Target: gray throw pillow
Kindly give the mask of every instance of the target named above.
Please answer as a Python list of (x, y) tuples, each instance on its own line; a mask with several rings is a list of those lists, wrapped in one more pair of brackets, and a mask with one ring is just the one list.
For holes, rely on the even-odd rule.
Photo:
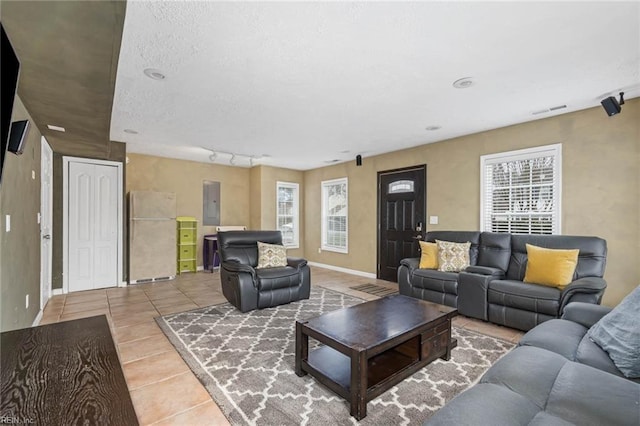
[(628, 295), (611, 311), (590, 328), (588, 332), (590, 339), (607, 352), (615, 365), (627, 378), (640, 378), (640, 285)]

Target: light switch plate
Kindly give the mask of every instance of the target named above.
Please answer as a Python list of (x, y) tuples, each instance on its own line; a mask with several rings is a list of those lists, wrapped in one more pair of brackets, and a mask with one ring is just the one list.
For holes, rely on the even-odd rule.
[(6, 215), (5, 218), (5, 230), (6, 232), (10, 232), (10, 226), (11, 224), (10, 215)]
[(437, 225), (438, 223), (438, 216), (430, 216), (429, 219), (429, 223), (432, 225)]

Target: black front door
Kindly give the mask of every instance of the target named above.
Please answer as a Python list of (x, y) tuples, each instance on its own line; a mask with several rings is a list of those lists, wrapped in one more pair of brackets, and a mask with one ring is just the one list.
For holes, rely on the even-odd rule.
[(425, 190), (426, 176), (426, 165), (389, 171), (378, 172), (378, 259), (377, 278), (397, 282), (397, 270), (402, 258), (419, 257), (419, 240), (423, 238), (425, 226), (426, 200)]

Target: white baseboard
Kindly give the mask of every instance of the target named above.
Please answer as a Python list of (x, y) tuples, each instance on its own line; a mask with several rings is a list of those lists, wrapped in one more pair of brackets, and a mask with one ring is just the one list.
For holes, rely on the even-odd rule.
[(52, 294), (53, 296), (65, 294), (64, 293), (62, 288), (57, 288), (59, 289), (54, 289), (52, 290)]
[(43, 312), (44, 311), (40, 310), (37, 315), (32, 324), (32, 327), (34, 327), (38, 325), (41, 320), (43, 316)]
[(377, 278), (376, 274), (362, 271), (345, 268), (332, 265), (313, 262), (309, 261), (308, 264), (314, 266), (345, 273), (375, 279)]

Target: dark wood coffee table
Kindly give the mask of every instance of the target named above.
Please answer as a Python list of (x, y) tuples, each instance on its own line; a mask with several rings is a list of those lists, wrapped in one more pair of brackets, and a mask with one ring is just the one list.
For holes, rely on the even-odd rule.
[[(457, 309), (401, 295), (394, 295), (331, 312), (314, 318), (296, 322), (295, 372), (299, 376), (310, 374), (327, 387), (350, 402), (350, 414), (358, 420), (366, 417), (366, 403), (381, 394), (439, 357), (448, 361), (452, 350), (458, 342), (451, 338), (451, 319), (457, 315)], [(325, 345), (309, 353), (309, 337)]]

